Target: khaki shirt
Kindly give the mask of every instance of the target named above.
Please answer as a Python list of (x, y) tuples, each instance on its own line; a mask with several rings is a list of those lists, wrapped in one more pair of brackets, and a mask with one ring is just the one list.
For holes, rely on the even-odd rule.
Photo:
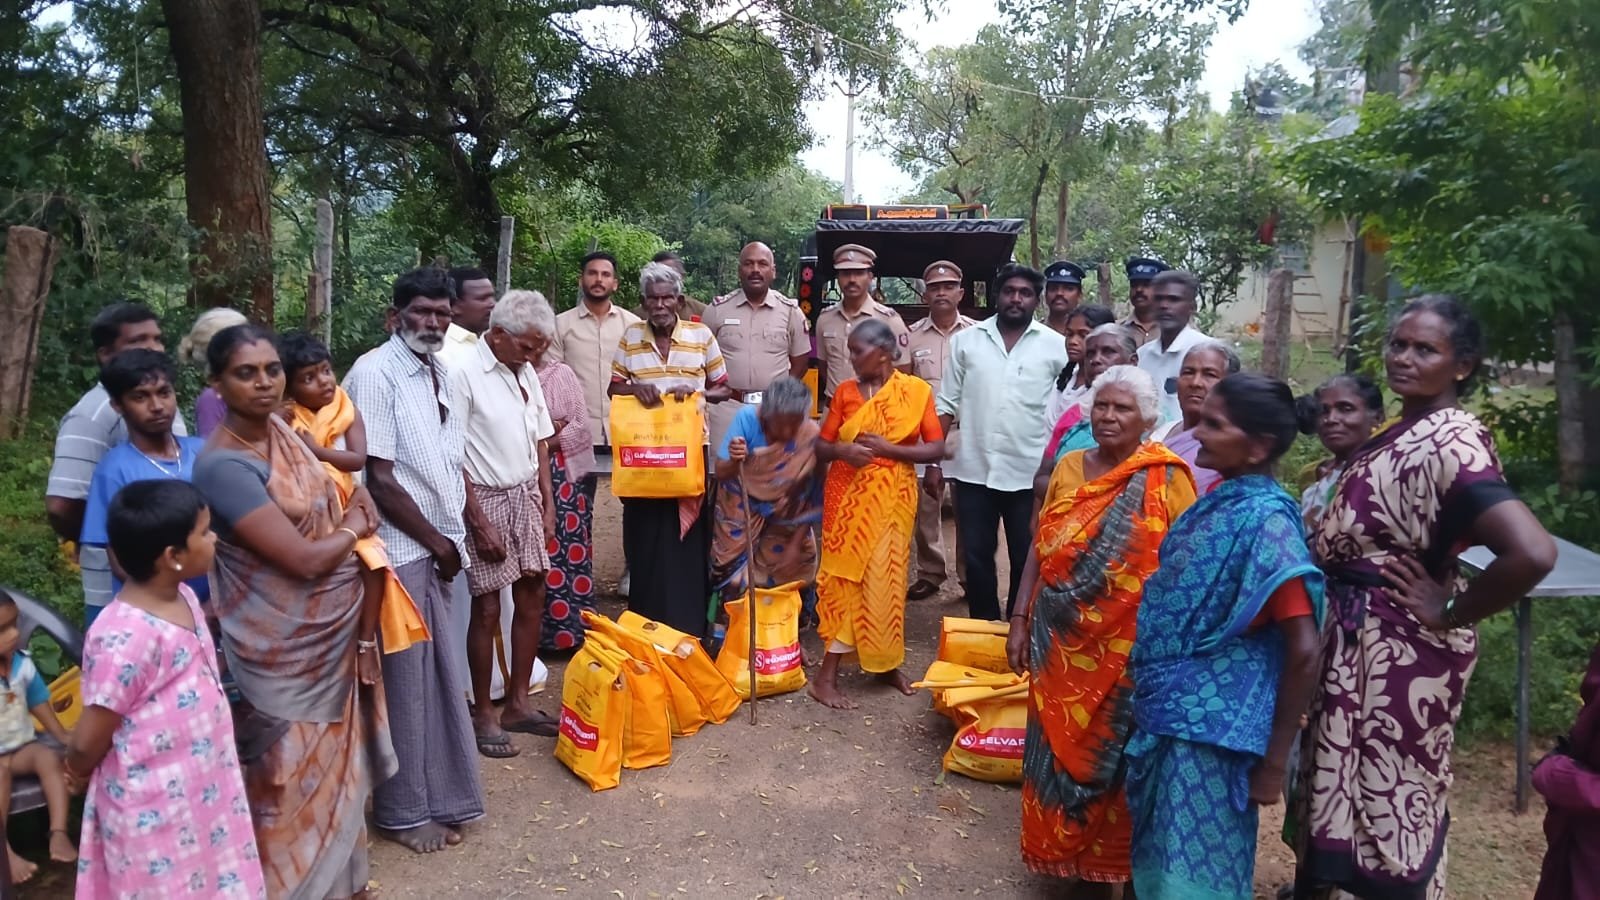
[(879, 318), (889, 325), (898, 340), (903, 355), (896, 362), (897, 367), (907, 366), (905, 351), (910, 341), (910, 333), (898, 313), (882, 303), (869, 299), (855, 316), (848, 315), (840, 304), (831, 305), (820, 313), (816, 325), (818, 358), (827, 366), (827, 382), (822, 392), (824, 396), (831, 397), (842, 382), (855, 376), (851, 366), (847, 344), (849, 331), (858, 323), (870, 317)]
[(1119, 323), (1129, 330), (1140, 347), (1160, 337), (1160, 326), (1153, 322), (1147, 332), (1134, 317), (1130, 316), (1129, 318)]
[(740, 289), (714, 301), (701, 316), (701, 322), (711, 329), (721, 350), (727, 367), (729, 385), (738, 392), (764, 391), (775, 379), (789, 374), (791, 357), (809, 355), (811, 349), (804, 316), (796, 301), (770, 289), (763, 303), (754, 305)]
[(685, 295), (680, 306), (678, 316), (680, 320), (688, 321), (700, 319), (704, 314), (708, 305), (692, 297)]
[(577, 307), (556, 315), (556, 336), (548, 352), (554, 361), (566, 363), (574, 372), (583, 387), (594, 445), (609, 444), (609, 415), (610, 399), (607, 392), (612, 379), (612, 365), (624, 333), (630, 324), (641, 321), (638, 316), (613, 303), (603, 320), (597, 318), (581, 300)]
[(909, 355), (911, 374), (927, 382), (937, 393), (949, 356), (949, 344), (952, 337), (959, 332), (976, 324), (976, 321), (959, 313), (957, 319), (948, 331), (942, 331), (936, 327), (931, 317), (920, 320), (910, 328)]

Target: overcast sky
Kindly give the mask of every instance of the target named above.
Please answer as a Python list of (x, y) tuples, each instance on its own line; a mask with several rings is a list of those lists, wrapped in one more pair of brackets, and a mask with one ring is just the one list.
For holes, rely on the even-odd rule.
[[(1297, 47), (1316, 30), (1315, 0), (1255, 0), (1237, 23), (1220, 26), (1209, 49), (1201, 87), (1217, 109), (1225, 108), (1233, 92), (1240, 87), (1247, 72), (1277, 60), (1298, 77), (1308, 78), (1311, 72), (1298, 58)], [(946, 11), (929, 24), (920, 12), (903, 12), (898, 23), (920, 50), (939, 45), (954, 45), (965, 42), (981, 27), (997, 19), (995, 0), (948, 0)], [(856, 130), (855, 186), (858, 202), (888, 203), (915, 189), (915, 180), (896, 167), (891, 157), (874, 146), (874, 129), (858, 115)], [(848, 103), (836, 89), (825, 98), (807, 103), (806, 114), (817, 142), (801, 156), (808, 167), (835, 181), (842, 182), (845, 168), (844, 135)]]

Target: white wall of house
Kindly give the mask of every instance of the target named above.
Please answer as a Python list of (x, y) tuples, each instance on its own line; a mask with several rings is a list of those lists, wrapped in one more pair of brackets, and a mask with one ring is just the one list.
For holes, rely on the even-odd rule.
[[(1348, 297), (1349, 263), (1356, 238), (1353, 226), (1342, 220), (1334, 220), (1325, 223), (1312, 234), (1301, 253), (1290, 247), (1280, 247), (1284, 265), (1296, 271), (1293, 302), (1295, 313), (1291, 320), (1292, 333), (1297, 337), (1329, 337), (1346, 334), (1345, 323), (1341, 321), (1341, 296)], [(1220, 332), (1256, 334), (1264, 320), (1269, 270), (1257, 269), (1247, 273), (1240, 287), (1237, 300), (1222, 306)]]

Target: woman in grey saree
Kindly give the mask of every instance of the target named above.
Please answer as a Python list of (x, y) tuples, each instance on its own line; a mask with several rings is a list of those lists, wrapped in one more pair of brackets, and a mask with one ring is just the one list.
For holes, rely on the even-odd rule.
[(210, 504), (218, 537), (211, 605), (220, 627), (222, 649), (241, 698), (235, 708), (236, 734), (269, 896), (313, 899), (364, 895), (368, 878), (365, 808), (373, 787), (395, 771), (376, 647), (377, 604), (364, 602), (360, 567), (352, 551), (357, 537), (370, 533), (378, 521), (368, 501), (352, 497), (350, 512), (342, 514), (336, 487), (304, 444), (275, 414), (285, 379), (269, 334), (252, 326), (238, 326), (220, 333), (209, 348), (212, 380), (229, 411), (197, 461), (193, 480)]

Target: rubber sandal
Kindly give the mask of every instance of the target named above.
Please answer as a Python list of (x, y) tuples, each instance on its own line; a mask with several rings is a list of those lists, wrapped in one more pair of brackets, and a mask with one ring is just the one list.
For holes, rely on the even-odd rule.
[(512, 758), (519, 755), (520, 751), (511, 741), (509, 735), (502, 734), (498, 735), (475, 735), (477, 748), (481, 755), (489, 758), (500, 759)]
[(924, 600), (938, 593), (940, 587), (925, 579), (918, 579), (907, 592), (907, 600), (914, 602)]

